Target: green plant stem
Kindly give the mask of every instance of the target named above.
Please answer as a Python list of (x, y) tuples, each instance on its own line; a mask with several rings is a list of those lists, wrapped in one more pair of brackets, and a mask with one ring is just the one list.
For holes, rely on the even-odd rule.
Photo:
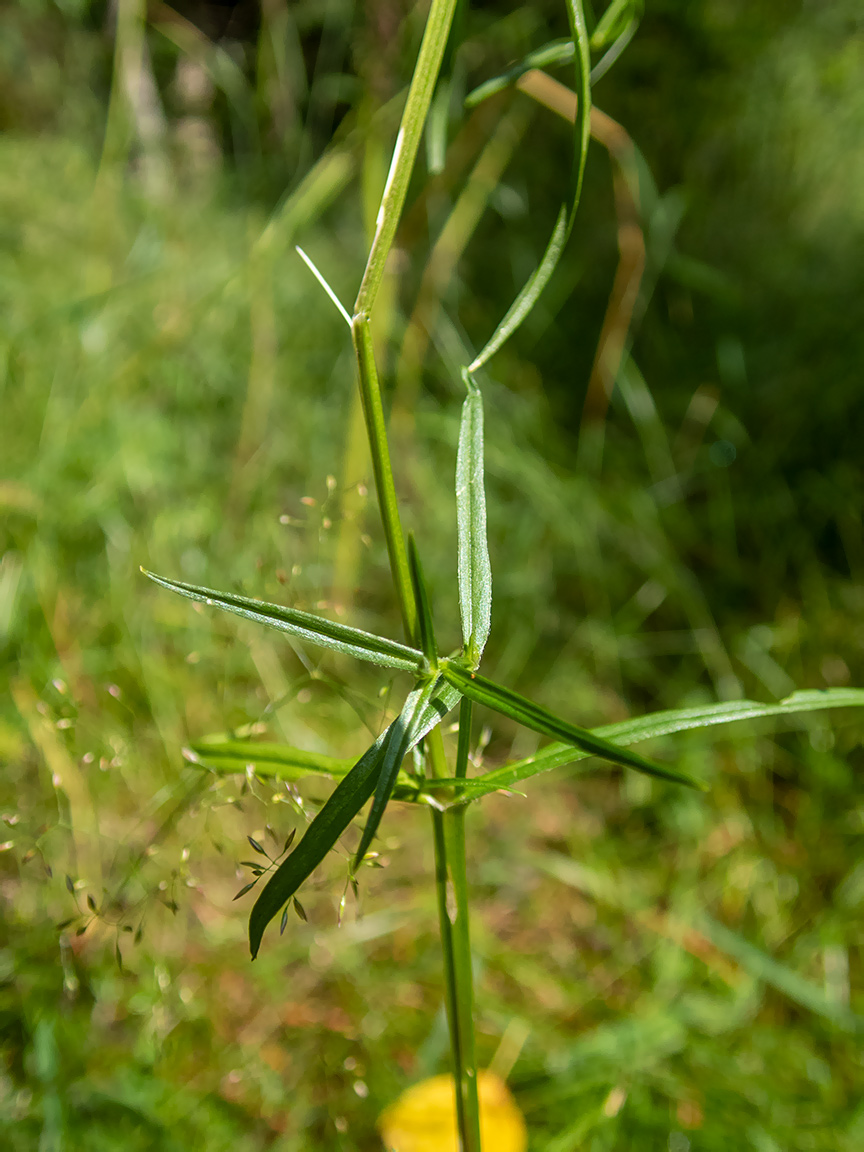
[[(432, 0), (431, 6), (376, 223), (376, 229), (352, 318), (352, 336), (357, 360), (360, 391), (391, 570), (407, 639), (413, 643), (418, 637), (418, 609), (400, 517), (390, 457), (380, 386), (374, 356), (370, 317), (405, 200), (413, 166), (449, 34), (457, 0)], [(473, 989), (468, 924), (469, 910), (464, 841), (464, 806), (449, 812), (432, 812), (436, 883), (444, 965), (445, 990), (457, 1104), (457, 1125), (461, 1152), (481, 1152), (473, 1025)], [(432, 775), (440, 777), (448, 774), (441, 729), (435, 728), (425, 742)], [(464, 760), (467, 764), (467, 735)]]
[(385, 265), (401, 215), (417, 152), (449, 35), (457, 0), (432, 0), (421, 46), (411, 83), (376, 223), (375, 233), (355, 306), (355, 314), (368, 314), (371, 310), (383, 277)]
[[(479, 1115), (473, 1021), (473, 977), (470, 952), (469, 909), (464, 833), (464, 805), (445, 812), (432, 811), (436, 884), (444, 969), (446, 1002), (457, 1107), (457, 1122), (461, 1152), (481, 1152)], [(407, 638), (413, 643), (418, 633), (418, 611), (395, 489), (380, 388), (368, 315), (356, 315), (351, 324), (358, 365), (358, 373), (378, 499), (393, 577)], [(436, 727), (427, 737), (426, 746), (432, 776), (440, 777), (448, 775), (441, 729)], [(460, 715), (460, 733), (456, 773), (465, 776), (471, 713), (470, 701), (464, 701)]]
[[(481, 1152), (481, 1138), (473, 1012), (473, 973), (470, 940), (470, 902), (467, 875), (465, 831), (466, 806), (460, 805), (439, 814), (447, 872), (444, 905), (448, 929), (448, 946), (445, 957), (453, 982), (452, 994), (448, 998), (452, 1015), (450, 1028), (453, 1049), (460, 1054), (454, 1069), (458, 1123), (463, 1152)], [(473, 702), (463, 697), (460, 707), (459, 733), (455, 776), (464, 778), (467, 768)], [(441, 911), (441, 895), (439, 882), (439, 916)]]
[(384, 530), (389, 560), (406, 636), (413, 638), (417, 631), (417, 606), (410, 574), (407, 551), (398, 506), (388, 444), (382, 398), (374, 356), (371, 327), (368, 315), (355, 315), (352, 324), (352, 336), (357, 360), (359, 384), (372, 462), (377, 494)]

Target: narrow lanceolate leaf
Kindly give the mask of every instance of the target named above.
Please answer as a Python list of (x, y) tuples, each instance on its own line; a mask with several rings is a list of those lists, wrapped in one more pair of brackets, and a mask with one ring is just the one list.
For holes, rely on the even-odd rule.
[(313, 775), (321, 775), (338, 779), (344, 777), (353, 765), (353, 761), (310, 752), (285, 745), (244, 740), (197, 742), (191, 745), (191, 756), (186, 752), (186, 756), (216, 772), (227, 773), (241, 772), (251, 763), (259, 775), (294, 781)]
[(401, 764), (433, 694), (437, 682), (431, 679), (427, 684), (410, 693), (397, 720), (389, 727), (386, 748), (372, 806), (354, 860), (355, 867), (359, 866), (377, 830), (393, 791)]
[(596, 755), (620, 765), (630, 767), (647, 774), (702, 789), (704, 785), (683, 773), (660, 765), (636, 753), (630, 751), (586, 729), (580, 728), (520, 695), (476, 673), (472, 673), (454, 664), (447, 664), (443, 670), (444, 677), (467, 697), (513, 719), (531, 729), (567, 742), (589, 755)]
[(276, 870), (259, 896), (251, 912), (249, 926), (249, 942), (253, 959), (257, 956), (265, 928), (295, 894), (299, 887), (323, 860), (375, 790), (387, 744), (389, 727), (357, 762), (336, 788), (310, 825), (297, 847)]
[(579, 105), (575, 128), (575, 143), (576, 161), (572, 196), (569, 203), (562, 206), (549, 243), (540, 264), (528, 281), (488, 342), (469, 367), (468, 372), (474, 372), (487, 362), (502, 346), (529, 314), (552, 275), (572, 229), (581, 194), (590, 136), (591, 89), (590, 82), (590, 45), (581, 0), (567, 0), (567, 8), (573, 36), (577, 91), (579, 96)]
[[(594, 729), (591, 734), (627, 746), (645, 740), (690, 730), (739, 721), (843, 707), (864, 707), (864, 688), (837, 688), (796, 692), (778, 703), (768, 704), (745, 700), (733, 701), (700, 707), (659, 712)], [(534, 755), (467, 781), (436, 781), (436, 783), (458, 784), (466, 795), (475, 797), (500, 789), (505, 789), (540, 773), (587, 758), (591, 753), (564, 743), (553, 743)]]
[[(250, 947), (253, 958), (257, 955), (265, 928), (325, 857), (375, 790), (383, 763), (388, 736), (395, 725), (391, 725), (367, 751), (339, 783), (326, 803), (309, 826), (299, 844), (275, 871), (260, 895), (250, 915), (249, 932)], [(420, 708), (407, 744), (406, 753), (435, 727), (460, 699), (461, 693), (449, 684), (439, 684), (431, 698)]]
[(158, 576), (141, 568), (142, 572), (161, 586), (201, 603), (221, 608), (248, 620), (280, 630), (305, 641), (384, 666), (420, 673), (425, 669), (425, 661), (421, 652), (400, 643), (381, 637), (301, 611), (229, 593), (224, 593)]
[(467, 370), (462, 374), (468, 393), (463, 405), (457, 454), (456, 485), (459, 596), (464, 646), (474, 666), (479, 662), (490, 630), (492, 594), (491, 569), (488, 550), (484, 480), (484, 443), (482, 395)]

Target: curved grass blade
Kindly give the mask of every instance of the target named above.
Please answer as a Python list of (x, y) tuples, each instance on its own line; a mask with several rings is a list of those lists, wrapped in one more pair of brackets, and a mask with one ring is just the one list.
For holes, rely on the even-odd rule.
[[(664, 711), (598, 728), (591, 733), (620, 745), (628, 745), (656, 737), (738, 721), (782, 715), (788, 715), (837, 707), (864, 707), (864, 688), (836, 688), (832, 689), (797, 692), (774, 705), (745, 700), (685, 709)], [(586, 758), (590, 753), (562, 743), (554, 743), (535, 755), (466, 781), (442, 780), (435, 784), (460, 785), (465, 796), (476, 797), (500, 789), (504, 789), (536, 775)]]
[(644, 9), (644, 3), (640, 0), (613, 0), (600, 18), (591, 36), (590, 45), (592, 49), (598, 50), (606, 47), (625, 33), (634, 21), (638, 24)]
[(620, 765), (630, 767), (650, 775), (704, 790), (704, 785), (685, 774), (662, 766), (636, 753), (628, 751), (591, 731), (580, 728), (520, 695), (484, 677), (453, 664), (447, 664), (443, 670), (444, 677), (470, 699), (493, 709), (540, 733), (556, 737), (583, 750), (587, 755), (596, 755)]
[(529, 54), (519, 63), (498, 76), (491, 78), (473, 90), (465, 97), (464, 107), (469, 110), (512, 85), (525, 73), (533, 69), (541, 69), (572, 62), (575, 57), (575, 46), (572, 40), (561, 39), (550, 42)]
[(422, 653), (403, 644), (316, 616), (302, 611), (260, 601), (247, 597), (222, 592), (158, 576), (142, 568), (142, 572), (156, 583), (200, 603), (221, 608), (253, 622), (272, 627), (307, 641), (380, 665), (418, 673), (425, 672), (425, 661)]
[(575, 47), (574, 56), (577, 74), (578, 110), (575, 127), (576, 153), (576, 167), (573, 192), (569, 205), (562, 205), (549, 243), (540, 264), (528, 281), (488, 342), (468, 368), (472, 374), (488, 361), (503, 345), (527, 317), (552, 275), (572, 229), (581, 194), (590, 138), (591, 88), (590, 81), (590, 45), (581, 0), (567, 0), (567, 7)]
[(436, 680), (430, 680), (425, 686), (416, 689), (410, 693), (400, 714), (388, 730), (386, 749), (378, 779), (371, 809), (354, 860), (355, 869), (361, 863), (377, 830), (394, 788), (402, 761), (409, 748), (413, 734), (429, 703), (436, 685)]
[(492, 593), (491, 568), (488, 549), (484, 476), (484, 443), (482, 394), (468, 372), (464, 370), (463, 377), (467, 391), (462, 411), (457, 455), (456, 486), (459, 597), (464, 646), (474, 668), (479, 663), (490, 629)]
[(409, 534), (408, 544), (409, 566), (418, 612), (418, 624), (420, 644), (424, 655), (432, 668), (437, 665), (438, 655), (430, 604), (414, 536)]

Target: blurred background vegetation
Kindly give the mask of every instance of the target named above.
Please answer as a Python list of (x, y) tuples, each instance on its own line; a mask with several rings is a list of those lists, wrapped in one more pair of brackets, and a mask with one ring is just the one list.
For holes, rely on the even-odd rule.
[[(424, 16), (405, 0), (160, 4), (14, 0), (0, 9), (0, 363), (4, 419), (0, 505), (0, 757), (0, 1123), (9, 1149), (378, 1149), (375, 1118), (405, 1085), (447, 1066), (430, 854), (417, 811), (396, 805), (382, 828), (381, 859), (336, 927), (345, 861), (334, 857), (302, 894), (306, 913), (249, 965), (241, 887), (247, 834), (276, 848), (324, 795), (324, 784), (290, 790), (241, 775), (215, 778), (184, 759), (184, 746), (211, 733), (258, 735), (341, 757), (360, 752), (389, 713), (389, 679), (202, 613), (146, 584), (137, 567), (323, 611), (398, 637), (342, 323), (292, 249), (300, 241), (347, 301), (356, 289)], [(864, 682), (864, 546), (861, 535), (864, 327), (857, 318), (864, 281), (864, 17), (854, 0), (648, 0), (634, 41), (595, 86), (595, 100), (637, 144), (646, 266), (632, 320), (632, 351), (607, 410), (592, 403), (589, 382), (619, 260), (610, 157), (592, 144), (583, 204), (567, 254), (540, 306), (487, 372), (487, 466), (495, 603), (488, 672), (588, 726), (655, 708)], [(864, 1009), (862, 721), (853, 712), (676, 737), (657, 749), (713, 784), (705, 798), (605, 770), (570, 780), (566, 770), (471, 810), (480, 1059), (509, 1078), (538, 1150), (850, 1150), (864, 1145), (860, 1024)], [(457, 641), (452, 480), (464, 350), (481, 346), (540, 256), (571, 173), (569, 128), (513, 90), (465, 113), (464, 95), (547, 41), (569, 35), (562, 3), (466, 4), (376, 322), (390, 395), (397, 478), (430, 575), (445, 643)], [(502, 722), (478, 732), (478, 764), (532, 752), (531, 739)]]

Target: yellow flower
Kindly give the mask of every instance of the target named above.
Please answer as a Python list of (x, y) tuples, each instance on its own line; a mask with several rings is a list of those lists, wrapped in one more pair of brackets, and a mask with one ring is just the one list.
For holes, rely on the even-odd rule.
[[(458, 1152), (454, 1083), (451, 1075), (441, 1075), (426, 1080), (406, 1090), (399, 1099), (381, 1114), (379, 1126), (387, 1152)], [(482, 1144), (490, 1152), (526, 1152), (527, 1132), (523, 1117), (505, 1083), (492, 1072), (481, 1071), (478, 1075)]]

